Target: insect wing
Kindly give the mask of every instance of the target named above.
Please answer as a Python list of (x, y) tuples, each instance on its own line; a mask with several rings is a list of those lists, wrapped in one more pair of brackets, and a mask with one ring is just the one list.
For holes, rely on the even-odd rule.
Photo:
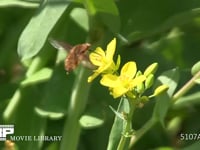
[(59, 50), (64, 50), (68, 52), (70, 51), (71, 48), (72, 50), (72, 46), (71, 45), (64, 42), (58, 41), (51, 38), (49, 38), (49, 41), (51, 45), (55, 48)]
[(73, 46), (73, 47), (69, 44), (55, 40), (51, 38), (49, 38), (49, 41), (51, 45), (55, 48), (59, 50), (64, 50), (68, 52), (68, 54), (65, 60), (65, 68), (67, 72), (69, 72), (73, 70), (77, 67), (80, 62), (85, 66), (91, 68), (93, 67), (90, 62), (88, 56), (87, 51), (91, 45), (88, 43), (81, 44)]

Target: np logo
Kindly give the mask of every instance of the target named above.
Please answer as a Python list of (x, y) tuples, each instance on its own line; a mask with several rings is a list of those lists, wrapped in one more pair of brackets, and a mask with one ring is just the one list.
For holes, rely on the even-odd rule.
[(0, 141), (5, 141), (6, 140), (6, 136), (10, 134), (14, 134), (14, 125), (0, 125)]

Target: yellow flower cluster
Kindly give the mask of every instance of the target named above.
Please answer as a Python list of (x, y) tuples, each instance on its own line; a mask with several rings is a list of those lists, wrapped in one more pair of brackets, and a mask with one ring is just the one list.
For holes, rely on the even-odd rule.
[[(158, 63), (154, 63), (147, 68), (144, 72), (144, 74), (137, 70), (136, 62), (132, 61), (130, 61), (123, 65), (119, 75), (117, 72), (118, 71), (120, 64), (120, 55), (118, 55), (117, 62), (115, 63), (113, 59), (116, 48), (116, 41), (115, 37), (107, 46), (107, 48), (104, 52), (103, 48), (97, 47), (95, 51), (91, 53), (89, 57), (91, 62), (96, 66), (98, 67), (90, 77), (88, 77), (88, 82), (90, 82), (95, 79), (98, 75), (102, 75), (100, 82), (102, 85), (108, 87), (112, 96), (115, 98), (125, 95), (133, 98), (140, 94), (141, 94), (145, 91), (140, 88), (144, 86), (149, 88), (152, 84), (153, 74), (157, 68)], [(162, 92), (167, 89), (167, 86), (158, 89), (163, 89), (158, 91)], [(159, 94), (159, 92), (156, 92), (156, 94)]]
[(90, 82), (100, 74), (106, 74), (111, 73), (111, 74), (117, 71), (119, 67), (120, 63), (120, 56), (118, 55), (117, 63), (115, 64), (113, 60), (114, 52), (115, 54), (116, 44), (116, 39), (114, 38), (108, 45), (106, 51), (102, 50), (102, 48), (98, 47), (97, 47), (95, 51), (91, 53), (89, 57), (91, 62), (96, 66), (99, 68), (95, 70), (94, 69), (94, 74), (92, 75), (88, 78), (88, 82)]

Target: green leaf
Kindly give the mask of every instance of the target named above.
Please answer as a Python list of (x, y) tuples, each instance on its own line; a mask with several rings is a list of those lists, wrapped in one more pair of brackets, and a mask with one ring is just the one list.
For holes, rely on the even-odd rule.
[[(15, 125), (15, 129), (14, 136), (20, 136), (24, 135), (29, 136), (44, 136), (46, 127), (46, 123), (47, 119), (39, 116), (34, 112), (34, 107), (37, 106), (39, 101), (41, 100), (39, 95), (41, 95), (37, 93), (41, 92), (41, 88), (37, 88), (32, 86), (28, 86), (30, 87), (21, 88), (20, 91), (19, 90), (21, 96), (18, 98), (20, 99), (16, 104), (15, 102), (15, 107), (16, 107), (14, 111), (12, 111), (12, 114), (10, 114), (9, 118), (5, 118), (7, 123), (11, 123)], [(18, 149), (35, 150), (40, 150), (42, 146), (43, 142), (44, 141), (26, 142), (22, 141), (18, 141), (16, 145), (20, 148)]]
[[(122, 119), (117, 116), (115, 116), (115, 119), (109, 136), (109, 141), (108, 145), (107, 150), (116, 150), (118, 146), (123, 130), (123, 126), (124, 122)], [(129, 112), (129, 107), (128, 100), (123, 97), (122, 98), (118, 106), (117, 112), (120, 113), (125, 112)]]
[[(29, 135), (34, 136), (45, 136), (46, 127), (47, 123), (47, 119), (45, 118), (43, 118), (39, 116), (35, 113), (33, 111), (33, 115), (29, 118), (31, 121), (31, 123), (29, 127), (28, 126)], [(27, 145), (28, 146), (23, 146), (28, 150), (40, 150), (43, 144), (42, 143), (44, 142), (38, 141), (36, 143), (34, 142), (25, 142)], [(19, 121), (21, 122), (19, 123), (21, 123), (25, 120), (24, 119), (22, 116), (23, 119)], [(21, 130), (18, 134), (18, 135), (22, 135), (22, 134)], [(21, 127), (26, 127), (23, 125), (21, 125)], [(25, 114), (27, 115), (26, 112)], [(29, 114), (28, 117), (30, 116)], [(23, 134), (26, 135), (28, 134)], [(23, 143), (25, 143), (23, 142), (21, 142)], [(24, 145), (26, 144), (22, 144)]]
[[(42, 116), (51, 117), (49, 118), (57, 116), (58, 118), (67, 113), (68, 104), (69, 102), (72, 91), (72, 87), (74, 82), (74, 74), (72, 73), (66, 74), (65, 70), (64, 69), (63, 63), (59, 64), (59, 66), (56, 66), (52, 75), (44, 90), (43, 98), (41, 102), (37, 108), (37, 110), (41, 110), (36, 112)], [(54, 115), (51, 114), (55, 113), (54, 114)]]
[(164, 127), (164, 120), (168, 110), (170, 104), (170, 100), (171, 100), (169, 96), (165, 93), (162, 94), (156, 97), (156, 104), (154, 108), (153, 115), (153, 116), (155, 119), (155, 120), (159, 121)]
[(103, 120), (94, 116), (88, 115), (85, 115), (81, 116), (81, 117), (79, 121), (82, 127), (88, 129), (95, 128), (100, 126), (105, 122)]
[(0, 3), (0, 8), (3, 7), (11, 7), (15, 6), (16, 7), (17, 6), (18, 7), (31, 8), (35, 8), (39, 7), (39, 2), (30, 2), (32, 1), (28, 2), (30, 1), (25, 2), (27, 1), (13, 0), (1, 0)]
[(60, 112), (52, 112), (43, 110), (37, 107), (35, 107), (35, 111), (39, 116), (48, 118), (53, 119), (58, 119), (62, 118), (65, 114), (62, 112), (58, 113)]
[[(177, 86), (179, 79), (179, 71), (176, 67), (175, 69), (173, 69), (166, 71), (161, 75), (159, 76), (155, 85), (160, 85), (158, 84), (162, 85), (160, 84), (165, 84), (169, 86), (169, 88), (167, 92), (167, 94), (171, 97), (173, 94)], [(157, 87), (159, 86), (154, 86)]]
[(191, 70), (191, 73), (193, 76), (200, 71), (200, 61), (198, 61), (198, 62), (194, 64)]
[(114, 1), (115, 0), (86, 0), (85, 3), (86, 7), (88, 11), (91, 16), (97, 16), (97, 19), (99, 19), (113, 32), (118, 32), (120, 28), (120, 21), (118, 9)]
[(159, 94), (161, 95), (156, 96), (156, 104), (154, 108), (153, 115), (154, 116), (152, 116), (155, 120), (160, 121), (161, 124), (164, 125), (164, 120), (168, 110), (169, 106), (170, 106), (171, 98), (177, 86), (179, 78), (179, 73), (178, 69), (173, 69), (165, 72), (160, 76), (159, 76), (156, 82), (156, 88), (159, 85), (165, 84), (169, 86), (169, 88), (167, 92), (165, 93)]
[(115, 116), (120, 118), (120, 119), (124, 120), (124, 116), (122, 115), (123, 114), (117, 111), (111, 106), (110, 105), (110, 109), (114, 112)]
[(54, 1), (53, 0), (49, 0), (41, 6), (38, 11), (32, 19), (31, 19), (26, 27), (22, 33), (19, 40), (18, 45), (18, 54), (23, 58), (21, 59), (26, 59), (30, 58), (34, 56), (40, 51), (44, 44), (46, 40), (48, 35), (52, 29), (66, 9), (68, 5), (68, 4), (66, 1), (62, 3), (55, 3), (53, 4)]
[(197, 93), (194, 93), (190, 95), (182, 97), (180, 99), (174, 103), (173, 107), (176, 108), (180, 108), (189, 106), (197, 104), (200, 104), (200, 92), (195, 92)]
[(21, 85), (26, 86), (32, 84), (39, 83), (37, 82), (42, 82), (47, 80), (51, 77), (53, 70), (49, 68), (44, 68), (40, 70), (26, 78), (25, 80), (21, 82)]
[(86, 31), (88, 31), (89, 30), (88, 17), (86, 10), (82, 8), (75, 8), (71, 11), (70, 16), (80, 27), (81, 27)]
[(94, 105), (90, 105), (90, 106), (86, 108), (86, 112), (83, 114), (79, 120), (79, 122), (82, 128), (83, 127), (85, 129), (89, 129), (96, 128), (100, 126), (104, 123), (104, 116), (102, 112), (103, 107), (102, 109), (101, 105), (96, 105), (96, 102)]
[(195, 82), (195, 83), (200, 84), (200, 79), (196, 79)]

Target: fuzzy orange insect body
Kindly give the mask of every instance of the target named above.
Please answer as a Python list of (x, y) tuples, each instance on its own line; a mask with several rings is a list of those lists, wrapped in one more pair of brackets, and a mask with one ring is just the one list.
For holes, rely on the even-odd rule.
[(50, 42), (52, 46), (59, 50), (62, 49), (67, 51), (68, 53), (68, 54), (65, 60), (65, 70), (68, 72), (72, 71), (81, 63), (86, 67), (90, 68), (94, 68), (94, 67), (91, 63), (88, 57), (88, 53), (87, 52), (91, 45), (92, 44), (86, 43), (80, 44), (73, 46), (72, 46), (69, 44), (64, 42), (60, 42), (52, 39), (49, 39)]
[(75, 46), (70, 49), (69, 53), (66, 58), (65, 61), (65, 68), (67, 72), (69, 72), (75, 69), (81, 61), (88, 59), (87, 53), (86, 55), (88, 48), (89, 50), (90, 44), (88, 43), (83, 43), (85, 44), (80, 44)]

